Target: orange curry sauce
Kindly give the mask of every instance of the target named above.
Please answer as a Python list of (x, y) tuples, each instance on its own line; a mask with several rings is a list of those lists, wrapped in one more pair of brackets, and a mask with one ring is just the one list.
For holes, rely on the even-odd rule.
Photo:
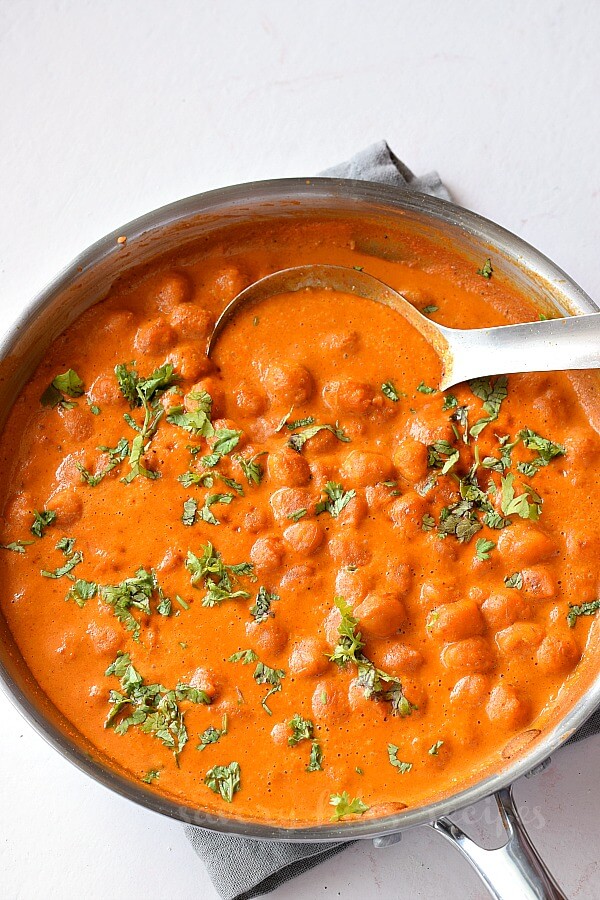
[(155, 790), (200, 809), (278, 824), (315, 824), (336, 816), (377, 815), (453, 793), (499, 760), (507, 742), (544, 721), (584, 654), (592, 617), (569, 609), (598, 601), (599, 526), (589, 499), (598, 495), (600, 443), (566, 374), (530, 375), (460, 386), (444, 395), (436, 390), (441, 367), (431, 348), (396, 312), (360, 298), (316, 290), (271, 299), (241, 314), (221, 338), (213, 362), (205, 356), (206, 339), (220, 310), (245, 285), (271, 271), (311, 261), (363, 267), (402, 292), (436, 321), (456, 327), (475, 327), (536, 318), (538, 314), (500, 276), (413, 238), (385, 260), (361, 251), (347, 223), (317, 222), (304, 226), (262, 225), (225, 244), (198, 246), (124, 278), (55, 342), (14, 405), (1, 439), (2, 543), (14, 548), (0, 551), (1, 607), (19, 648), (43, 691), (104, 759)]

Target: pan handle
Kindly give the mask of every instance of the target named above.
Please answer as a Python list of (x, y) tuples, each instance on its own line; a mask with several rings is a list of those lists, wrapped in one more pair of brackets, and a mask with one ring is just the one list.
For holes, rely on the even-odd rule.
[(473, 867), (486, 886), (491, 896), (498, 900), (568, 900), (533, 846), (514, 803), (511, 788), (498, 791), (495, 795), (503, 825), (507, 835), (507, 842), (498, 849), (486, 850), (471, 839), (446, 816), (431, 823), (432, 827), (457, 848)]

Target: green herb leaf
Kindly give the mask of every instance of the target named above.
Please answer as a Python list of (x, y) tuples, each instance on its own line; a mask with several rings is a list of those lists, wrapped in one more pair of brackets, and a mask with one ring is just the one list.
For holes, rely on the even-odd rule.
[(431, 387), (427, 385), (422, 381), (417, 387), (417, 391), (423, 394), (432, 394), (437, 393), (437, 389)]
[(258, 453), (249, 459), (245, 459), (240, 456), (235, 457), (236, 461), (240, 464), (244, 475), (249, 485), (256, 485), (260, 484), (264, 473), (261, 465), (256, 460), (261, 456), (266, 454), (266, 450), (262, 452)]
[(580, 605), (569, 604), (570, 609), (567, 615), (567, 620), (569, 627), (574, 628), (578, 617), (583, 616), (591, 616), (596, 614), (600, 608), (600, 599), (592, 602), (586, 602)]
[(225, 766), (214, 766), (207, 772), (204, 781), (207, 786), (215, 793), (219, 794), (226, 802), (231, 803), (234, 795), (240, 788), (240, 765), (236, 762), (232, 762)]
[(195, 749), (202, 751), (207, 748), (206, 747), (219, 741), (221, 737), (227, 734), (227, 715), (224, 713), (222, 720), (222, 727), (219, 729), (212, 725), (208, 726), (200, 736), (200, 742)]
[(61, 550), (66, 558), (66, 562), (61, 566), (57, 567), (54, 571), (41, 570), (41, 575), (51, 579), (57, 579), (66, 576), (75, 581), (74, 577), (70, 574), (73, 568), (83, 561), (83, 556), (80, 551), (74, 552), (73, 547), (75, 539), (62, 537), (56, 544), (56, 549)]
[(388, 755), (390, 764), (399, 770), (399, 774), (405, 774), (411, 771), (414, 764), (400, 761), (397, 757), (397, 755), (399, 748), (395, 745), (388, 743)]
[(334, 814), (331, 821), (338, 821), (348, 815), (357, 814), (362, 815), (370, 808), (359, 798), (351, 799), (345, 790), (340, 794), (332, 794), (330, 798), (330, 803), (334, 808)]
[(188, 498), (184, 503), (182, 519), (183, 526), (193, 526), (195, 522), (198, 509), (197, 501), (193, 498)]
[(242, 662), (243, 665), (251, 664), (252, 662), (256, 662), (258, 658), (257, 654), (251, 648), (246, 650), (238, 651), (230, 656), (228, 659), (229, 662)]
[(266, 684), (271, 685), (270, 689), (262, 700), (261, 704), (264, 710), (271, 716), (272, 712), (268, 706), (267, 701), (270, 696), (280, 691), (282, 687), (281, 680), (286, 676), (283, 670), (274, 669), (259, 661), (257, 665), (253, 676), (257, 684)]
[(493, 273), (493, 269), (490, 258), (487, 258), (482, 268), (476, 270), (477, 274), (487, 279), (491, 279)]
[(341, 597), (336, 597), (334, 601), (341, 614), (341, 621), (338, 627), (339, 638), (332, 654), (327, 657), (338, 665), (342, 666), (349, 662), (358, 663), (360, 659), (360, 652), (364, 646), (360, 632), (355, 631), (359, 621), (353, 617), (351, 606)]
[(233, 565), (224, 564), (219, 553), (213, 547), (210, 541), (204, 546), (202, 556), (198, 557), (189, 550), (185, 565), (191, 576), (191, 582), (194, 587), (203, 581), (206, 592), (201, 605), (210, 607), (218, 605), (225, 599), (247, 598), (251, 595), (246, 590), (234, 589), (240, 577), (245, 576), (255, 580), (254, 567), (249, 563), (244, 563)]
[(159, 770), (151, 769), (142, 777), (142, 781), (147, 784), (151, 784), (159, 778), (160, 774)]
[(30, 529), (35, 536), (42, 538), (45, 532), (45, 528), (53, 524), (56, 518), (56, 512), (52, 510), (43, 510), (41, 513), (34, 509), (34, 521)]
[(504, 584), (509, 588), (522, 589), (523, 585), (523, 576), (521, 572), (516, 572), (509, 576), (505, 576), (504, 580)]
[(348, 438), (342, 428), (336, 423), (335, 425), (328, 424), (318, 425), (313, 425), (303, 430), (292, 435), (288, 441), (288, 445), (297, 452), (301, 452), (306, 442), (323, 430), (329, 430), (340, 442), (350, 442), (350, 438)]
[(317, 515), (323, 512), (328, 512), (334, 518), (338, 517), (343, 510), (347, 505), (356, 495), (356, 491), (353, 489), (345, 492), (341, 484), (329, 481), (322, 490), (328, 500), (321, 500), (316, 504), (315, 509)]
[(34, 543), (34, 541), (17, 540), (6, 544), (0, 544), (0, 549), (3, 549), (22, 554), (26, 553), (25, 552), (25, 547), (30, 545)]
[(435, 525), (435, 520), (433, 516), (429, 514), (424, 514), (422, 518), (422, 530), (426, 532), (434, 529)]
[(65, 373), (56, 376), (43, 393), (40, 399), (42, 405), (48, 407), (53, 408), (60, 404), (64, 408), (72, 408), (75, 404), (65, 400), (64, 395), (71, 397), (79, 397), (84, 393), (83, 382), (73, 369), (68, 369)]
[(437, 756), (440, 748), (443, 746), (444, 742), (443, 740), (438, 740), (428, 749), (428, 754), (433, 756)]
[(277, 594), (269, 592), (263, 585), (259, 589), (255, 602), (249, 609), (257, 624), (264, 622), (270, 617), (274, 615), (271, 609), (272, 602), (280, 599)]
[(94, 598), (98, 592), (98, 584), (95, 582), (91, 582), (84, 579), (77, 579), (72, 586), (66, 595), (65, 600), (74, 600), (79, 607), (83, 608), (88, 600)]
[(446, 394), (444, 398), (444, 402), (442, 408), (443, 412), (451, 409), (455, 409), (458, 405), (458, 400), (455, 395), (451, 394)]
[(399, 402), (400, 396), (394, 385), (392, 381), (388, 381), (381, 384), (381, 389), (384, 395), (393, 402)]
[(309, 762), (306, 767), (306, 771), (309, 772), (322, 771), (323, 767), (322, 765), (323, 757), (323, 753), (321, 748), (317, 741), (313, 741), (311, 747)]
[(483, 561), (490, 558), (490, 552), (496, 547), (496, 543), (490, 540), (483, 538), (479, 538), (476, 543), (476, 555), (478, 559)]
[(288, 739), (288, 744), (291, 746), (295, 746), (304, 740), (311, 740), (313, 736), (314, 725), (312, 721), (304, 718), (298, 714), (295, 714), (288, 724), (292, 730), (292, 734)]
[(422, 308), (421, 312), (425, 315), (430, 315), (438, 311), (439, 307), (436, 305), (427, 305)]

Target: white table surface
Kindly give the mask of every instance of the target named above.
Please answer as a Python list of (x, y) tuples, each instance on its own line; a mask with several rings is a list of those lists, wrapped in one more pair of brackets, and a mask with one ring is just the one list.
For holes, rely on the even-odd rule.
[[(512, 229), (554, 258), (592, 295), (600, 298), (600, 105), (598, 101), (600, 4), (582, 1), (441, 2), (285, 0), (230, 2), (135, 0), (0, 0), (0, 329), (8, 326), (27, 302), (63, 264), (104, 233), (146, 211), (180, 197), (233, 182), (315, 173), (383, 136), (416, 173), (437, 167), (456, 199)], [(89, 780), (51, 750), (0, 695), (0, 897), (5, 898), (124, 898), (216, 898), (206, 873), (186, 841), (180, 825), (136, 807)], [(408, 832), (398, 846), (378, 851), (364, 842), (277, 891), (273, 898), (413, 898), (473, 900), (487, 896), (465, 862), (429, 828)], [(600, 737), (560, 752), (546, 772), (517, 786), (535, 839), (572, 899), (598, 898), (600, 782), (596, 771)]]

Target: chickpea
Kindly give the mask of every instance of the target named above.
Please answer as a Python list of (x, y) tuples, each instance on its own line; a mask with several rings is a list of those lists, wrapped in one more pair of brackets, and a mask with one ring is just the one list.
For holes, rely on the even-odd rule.
[(364, 487), (392, 479), (394, 473), (391, 461), (381, 454), (354, 450), (346, 457), (340, 472), (341, 478), (356, 486)]
[(271, 402), (289, 405), (301, 405), (307, 402), (312, 395), (314, 387), (312, 375), (303, 365), (291, 363), (282, 363), (269, 365), (263, 375), (263, 385)]
[(447, 603), (450, 604), (457, 602), (456, 590), (442, 582), (432, 581), (425, 581), (421, 586), (419, 598), (419, 606), (430, 613), (443, 604)]
[(49, 500), (47, 506), (56, 512), (57, 516), (57, 523), (66, 527), (74, 525), (80, 520), (83, 513), (83, 503), (81, 498), (73, 488), (65, 488), (56, 492)]
[(491, 722), (515, 730), (526, 725), (530, 716), (530, 707), (528, 701), (518, 693), (516, 689), (510, 685), (500, 684), (493, 688), (486, 706), (486, 712)]
[(279, 746), (288, 746), (288, 741), (290, 734), (289, 726), (287, 722), (283, 722), (281, 723), (276, 723), (271, 730), (271, 737), (274, 743)]
[(423, 655), (417, 650), (402, 642), (394, 641), (385, 650), (382, 655), (381, 664), (382, 669), (397, 677), (406, 673), (413, 673), (419, 670), (423, 665), (425, 661)]
[(266, 655), (273, 654), (279, 654), (285, 647), (289, 638), (289, 632), (279, 624), (272, 617), (264, 622), (259, 623), (255, 622), (250, 622), (246, 624), (246, 634), (253, 644), (261, 653)]
[(314, 513), (314, 500), (312, 495), (307, 489), (301, 488), (290, 488), (284, 487), (275, 491), (270, 498), (270, 504), (275, 518), (278, 523), (287, 525), (291, 516), (301, 510), (307, 510), (306, 514), (310, 516)]
[(358, 494), (352, 498), (337, 517), (338, 524), (342, 526), (348, 526), (358, 528), (367, 516), (369, 512), (369, 508), (365, 497)]
[(433, 401), (424, 404), (417, 414), (410, 419), (409, 431), (410, 435), (415, 441), (425, 445), (430, 445), (439, 440), (453, 441), (454, 436), (449, 419), (445, 421), (440, 414), (440, 401), (438, 397)]
[(474, 637), (483, 634), (485, 627), (485, 622), (476, 603), (472, 600), (466, 599), (453, 603), (440, 605), (430, 612), (427, 621), (427, 633), (436, 640), (448, 643)]
[(176, 341), (176, 334), (174, 330), (164, 318), (159, 318), (143, 323), (137, 330), (134, 340), (134, 347), (138, 353), (147, 354), (157, 354), (170, 348)]
[(122, 635), (112, 628), (104, 625), (100, 625), (93, 621), (91, 621), (86, 631), (90, 639), (95, 652), (99, 655), (111, 660), (114, 659), (116, 652), (120, 647), (122, 642)]
[(547, 560), (558, 553), (558, 548), (554, 540), (539, 528), (529, 523), (514, 522), (510, 528), (501, 530), (497, 543), (497, 549), (502, 559), (517, 569), (521, 566), (530, 566)]
[(243, 529), (253, 534), (257, 534), (268, 529), (271, 524), (271, 518), (267, 510), (260, 508), (253, 508), (246, 513), (243, 522)]
[(404, 595), (408, 593), (412, 585), (414, 574), (410, 566), (406, 563), (394, 561), (389, 561), (388, 566), (385, 572), (385, 579), (392, 589), (397, 590), (399, 594)]
[(365, 566), (372, 560), (372, 552), (369, 547), (367, 541), (356, 536), (345, 534), (331, 538), (328, 545), (329, 552), (336, 563), (341, 566)]
[(555, 598), (559, 592), (559, 582), (549, 566), (541, 565), (522, 569), (523, 585), (523, 590), (537, 600), (547, 600)]
[(214, 366), (212, 362), (206, 355), (204, 350), (195, 345), (184, 344), (179, 346), (168, 354), (167, 361), (171, 363), (179, 377), (185, 381), (191, 382), (196, 381), (213, 370)]
[(379, 513), (387, 509), (397, 493), (393, 488), (382, 483), (368, 486), (365, 491), (365, 497), (368, 508), (372, 513)]
[(360, 684), (356, 677), (350, 681), (348, 688), (348, 704), (351, 711), (356, 714), (369, 716), (370, 720), (383, 721), (386, 715), (386, 706), (374, 697), (368, 697), (365, 691), (365, 687)]
[(329, 662), (326, 655), (327, 651), (326, 644), (315, 638), (307, 637), (294, 644), (289, 657), (288, 665), (289, 671), (297, 675), (307, 676), (311, 677), (323, 674), (329, 666)]
[(193, 289), (192, 284), (188, 276), (181, 272), (171, 272), (164, 275), (155, 290), (156, 303), (159, 309), (164, 312), (169, 312), (180, 304), (191, 302)]
[(277, 537), (267, 536), (258, 539), (253, 545), (250, 551), (250, 559), (259, 573), (264, 574), (272, 574), (278, 571), (282, 565), (285, 553), (285, 548), (281, 539)]
[(161, 573), (168, 574), (182, 568), (185, 560), (185, 555), (182, 549), (170, 546), (167, 549), (162, 559), (156, 567)]
[(441, 655), (443, 665), (448, 669), (469, 672), (485, 673), (491, 671), (495, 666), (493, 654), (488, 641), (482, 637), (472, 637), (445, 646)]
[(318, 682), (312, 697), (312, 705), (313, 715), (316, 720), (328, 724), (338, 724), (346, 720), (349, 714), (349, 709), (347, 693), (342, 690), (337, 679), (329, 678)]
[(394, 500), (389, 509), (389, 515), (392, 522), (400, 532), (408, 537), (422, 532), (422, 522), (423, 516), (427, 511), (427, 505), (424, 499), (419, 496), (415, 491), (409, 491), (401, 497)]
[(222, 692), (222, 683), (213, 669), (208, 667), (197, 667), (189, 679), (188, 682), (191, 686), (200, 690), (207, 694), (211, 702), (218, 698)]
[(237, 408), (242, 415), (254, 417), (262, 415), (266, 410), (268, 406), (268, 401), (265, 393), (249, 382), (243, 381), (234, 392), (234, 397)]
[(352, 604), (356, 604), (365, 598), (367, 594), (374, 584), (374, 576), (363, 569), (357, 569), (353, 567), (342, 567), (337, 573), (335, 585), (336, 593)]
[(326, 351), (339, 353), (345, 358), (356, 353), (360, 346), (361, 341), (358, 332), (353, 331), (347, 332), (332, 332), (323, 339), (322, 346)]
[(9, 498), (4, 509), (3, 518), (6, 525), (16, 528), (29, 528), (33, 520), (33, 514), (34, 504), (30, 494), (23, 492), (19, 492), (16, 496), (14, 495)]
[(465, 708), (471, 708), (480, 706), (489, 697), (490, 691), (489, 678), (481, 674), (473, 674), (462, 677), (455, 685), (450, 695), (450, 702), (456, 703)]
[(280, 586), (282, 590), (295, 592), (298, 591), (310, 590), (312, 587), (316, 587), (320, 580), (316, 575), (315, 567), (309, 563), (289, 567), (280, 580)]
[(230, 302), (248, 283), (248, 279), (234, 266), (228, 266), (221, 271), (216, 277), (210, 289), (212, 296), (217, 300), (225, 304)]
[(325, 384), (322, 394), (325, 404), (331, 409), (337, 412), (361, 415), (367, 415), (371, 410), (376, 391), (371, 385), (349, 379), (344, 381), (333, 381)]
[(121, 334), (126, 333), (133, 324), (134, 316), (132, 312), (128, 310), (115, 310), (108, 315), (105, 320), (103, 326), (104, 330), (110, 333), (117, 333)]
[(427, 446), (411, 437), (407, 436), (401, 439), (397, 445), (393, 453), (392, 460), (394, 465), (402, 477), (411, 483), (417, 482), (427, 475)]
[(210, 311), (204, 308), (186, 304), (182, 304), (174, 308), (170, 316), (170, 322), (180, 338), (186, 341), (194, 342), (196, 341), (201, 342), (205, 340), (212, 331), (214, 324), (214, 317)]
[(368, 637), (390, 637), (394, 634), (407, 622), (407, 611), (401, 598), (396, 594), (389, 592), (384, 594), (374, 593), (369, 594), (356, 608), (354, 614), (359, 621), (362, 632)]
[(511, 589), (504, 591), (499, 591), (489, 596), (481, 606), (481, 611), (486, 622), (490, 628), (497, 630), (512, 624), (519, 620), (525, 620), (530, 618), (532, 612), (530, 603), (517, 591)]
[(325, 621), (324, 626), (327, 643), (333, 648), (337, 643), (340, 636), (339, 629), (342, 620), (340, 611), (337, 606), (331, 607), (331, 609)]
[(310, 521), (306, 522), (300, 521), (289, 526), (283, 533), (284, 538), (292, 550), (306, 555), (310, 555), (314, 554), (324, 541), (324, 532), (322, 527), (317, 523)]
[(88, 399), (93, 403), (101, 407), (116, 404), (123, 401), (123, 397), (116, 378), (113, 374), (104, 374), (97, 377), (91, 385), (88, 391)]
[(69, 409), (65, 409), (59, 407), (58, 411), (68, 434), (78, 442), (84, 442), (92, 436), (94, 429), (93, 417), (88, 410), (81, 407), (76, 407)]
[(570, 636), (547, 635), (541, 643), (537, 651), (537, 660), (540, 670), (545, 674), (549, 675), (566, 674), (572, 670), (580, 658), (580, 652), (574, 639)]
[(288, 487), (305, 487), (311, 481), (311, 471), (307, 459), (290, 448), (284, 448), (269, 455), (267, 463), (267, 468), (270, 478)]
[(497, 646), (502, 654), (507, 657), (511, 657), (517, 655), (532, 655), (534, 651), (542, 641), (544, 637), (544, 629), (532, 622), (516, 622), (496, 634), (495, 638)]

